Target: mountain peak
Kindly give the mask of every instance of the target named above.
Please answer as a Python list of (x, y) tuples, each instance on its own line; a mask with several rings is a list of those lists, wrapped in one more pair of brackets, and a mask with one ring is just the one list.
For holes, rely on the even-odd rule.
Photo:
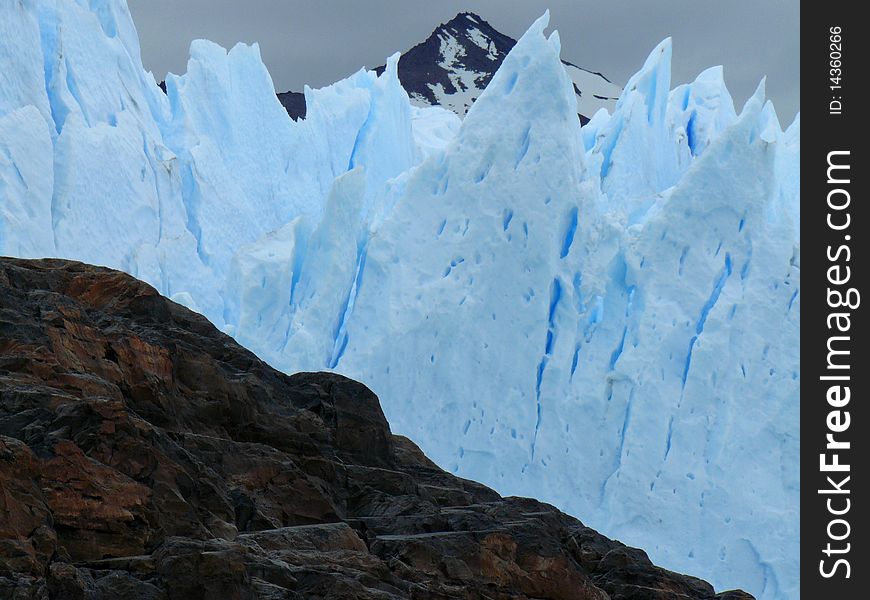
[[(399, 80), (414, 104), (422, 107), (439, 105), (463, 116), (485, 88), (517, 41), (495, 29), (492, 25), (474, 12), (463, 11), (436, 27), (426, 39), (402, 54), (398, 67)], [(563, 61), (577, 96), (577, 112), (582, 123), (586, 123), (601, 107), (612, 112), (622, 89), (613, 83), (600, 73)], [(294, 120), (305, 116), (304, 95), (297, 93), (287, 92), (278, 96)], [(385, 70), (383, 65), (374, 69), (379, 75)]]
[(478, 27), (498, 32), (486, 21), (474, 12), (463, 11), (458, 13), (448, 21), (439, 25), (434, 31), (450, 28), (459, 28)]

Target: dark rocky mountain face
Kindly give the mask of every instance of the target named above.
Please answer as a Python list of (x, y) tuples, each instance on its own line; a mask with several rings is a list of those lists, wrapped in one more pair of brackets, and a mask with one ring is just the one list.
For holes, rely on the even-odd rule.
[[(442, 106), (463, 117), (486, 87), (517, 40), (499, 32), (477, 15), (465, 12), (458, 15), (446, 23), (439, 25), (427, 39), (401, 55), (398, 65), (399, 80), (413, 103), (418, 106)], [(566, 71), (573, 84), (578, 103), (578, 116), (583, 124), (587, 123), (598, 109), (607, 108), (611, 113), (622, 90), (600, 73), (588, 70), (563, 60)], [(307, 113), (304, 93), (288, 91), (277, 93), (279, 100), (293, 120), (304, 119)], [(380, 75), (385, 69), (385, 65), (373, 69)], [(159, 82), (159, 87), (166, 93), (165, 82)]]
[(484, 486), (449, 475), (430, 462), (410, 440), (391, 434), (376, 397), (365, 386), (335, 374), (305, 373), (288, 376), (271, 369), (200, 316), (158, 295), (153, 288), (122, 273), (68, 261), (0, 259), (0, 599), (106, 599), (110, 600), (366, 598), (484, 599), (748, 599), (742, 591), (715, 594), (707, 582), (654, 567), (644, 552), (608, 539), (550, 506), (530, 499), (504, 498)]
[[(463, 116), (476, 98), (480, 95), (517, 41), (499, 32), (474, 13), (460, 13), (448, 22), (438, 26), (427, 39), (401, 55), (398, 66), (398, 75), (403, 87), (416, 104), (444, 106)], [(375, 69), (378, 74), (382, 73), (385, 67), (381, 66)]]
[[(427, 39), (401, 55), (398, 65), (398, 77), (413, 103), (419, 106), (443, 106), (463, 116), (483, 91), (517, 41), (499, 32), (479, 16), (465, 12), (438, 26)], [(578, 116), (585, 125), (599, 108), (607, 108), (612, 111), (621, 90), (602, 75), (563, 61), (578, 98)], [(305, 101), (303, 93), (285, 92), (277, 95), (294, 120), (305, 116)], [(380, 75), (386, 67), (380, 66), (374, 70)]]
[(289, 115), (294, 121), (298, 121), (300, 118), (304, 119), (307, 113), (304, 93), (288, 91), (289, 92), (278, 93), (277, 95), (279, 100), (287, 111)]

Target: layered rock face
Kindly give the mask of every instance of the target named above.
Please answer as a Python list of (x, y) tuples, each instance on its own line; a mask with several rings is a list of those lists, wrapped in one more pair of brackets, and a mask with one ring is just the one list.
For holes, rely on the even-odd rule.
[(152, 287), (119, 272), (68, 261), (0, 259), (0, 598), (134, 598), (138, 600), (214, 598), (401, 598), (746, 599), (744, 592), (715, 593), (707, 582), (654, 567), (644, 552), (608, 539), (546, 504), (522, 498), (503, 498), (484, 486), (449, 475), (430, 462), (409, 439), (392, 435), (376, 398), (364, 385), (331, 373), (280, 374), (217, 330), (204, 318), (160, 296)]

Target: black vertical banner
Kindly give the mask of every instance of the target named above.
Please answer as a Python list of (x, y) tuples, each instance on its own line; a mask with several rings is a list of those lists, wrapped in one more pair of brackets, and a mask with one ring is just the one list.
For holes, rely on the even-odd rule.
[(856, 600), (869, 598), (870, 574), (868, 519), (870, 479), (867, 463), (870, 453), (870, 412), (867, 408), (870, 373), (865, 303), (870, 303), (870, 293), (865, 284), (870, 266), (866, 250), (870, 227), (870, 213), (866, 206), (870, 166), (868, 162), (868, 109), (866, 71), (870, 48), (865, 20), (859, 15), (860, 3), (804, 3), (801, 18), (801, 166), (802, 280), (801, 363), (801, 595), (806, 600), (825, 599)]

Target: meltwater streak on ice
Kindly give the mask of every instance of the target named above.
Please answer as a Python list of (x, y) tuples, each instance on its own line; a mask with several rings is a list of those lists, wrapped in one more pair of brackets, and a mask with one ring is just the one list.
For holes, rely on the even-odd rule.
[(647, 551), (662, 565), (703, 576), (721, 587), (742, 587), (763, 598), (797, 598), (799, 315), (799, 120), (783, 133), (761, 88), (737, 115), (718, 68), (706, 70), (692, 83), (670, 89), (670, 40), (659, 45), (626, 88), (612, 116), (600, 110), (581, 131), (570, 77), (560, 62), (558, 36), (545, 37), (546, 15), (519, 41), (463, 122), (443, 108), (413, 108), (396, 78), (394, 58), (381, 78), (365, 70), (322, 90), (306, 89), (307, 119), (293, 123), (279, 104), (256, 46), (239, 45), (228, 52), (206, 41), (194, 42), (187, 74), (168, 78), (165, 96), (142, 67), (135, 30), (125, 3), (117, 0), (30, 0), (0, 5), (0, 253), (21, 256), (63, 256), (126, 270), (198, 310), (275, 366), (288, 371), (333, 368), (367, 383), (379, 394), (394, 430), (411, 435), (440, 465), (509, 493), (538, 496)]

